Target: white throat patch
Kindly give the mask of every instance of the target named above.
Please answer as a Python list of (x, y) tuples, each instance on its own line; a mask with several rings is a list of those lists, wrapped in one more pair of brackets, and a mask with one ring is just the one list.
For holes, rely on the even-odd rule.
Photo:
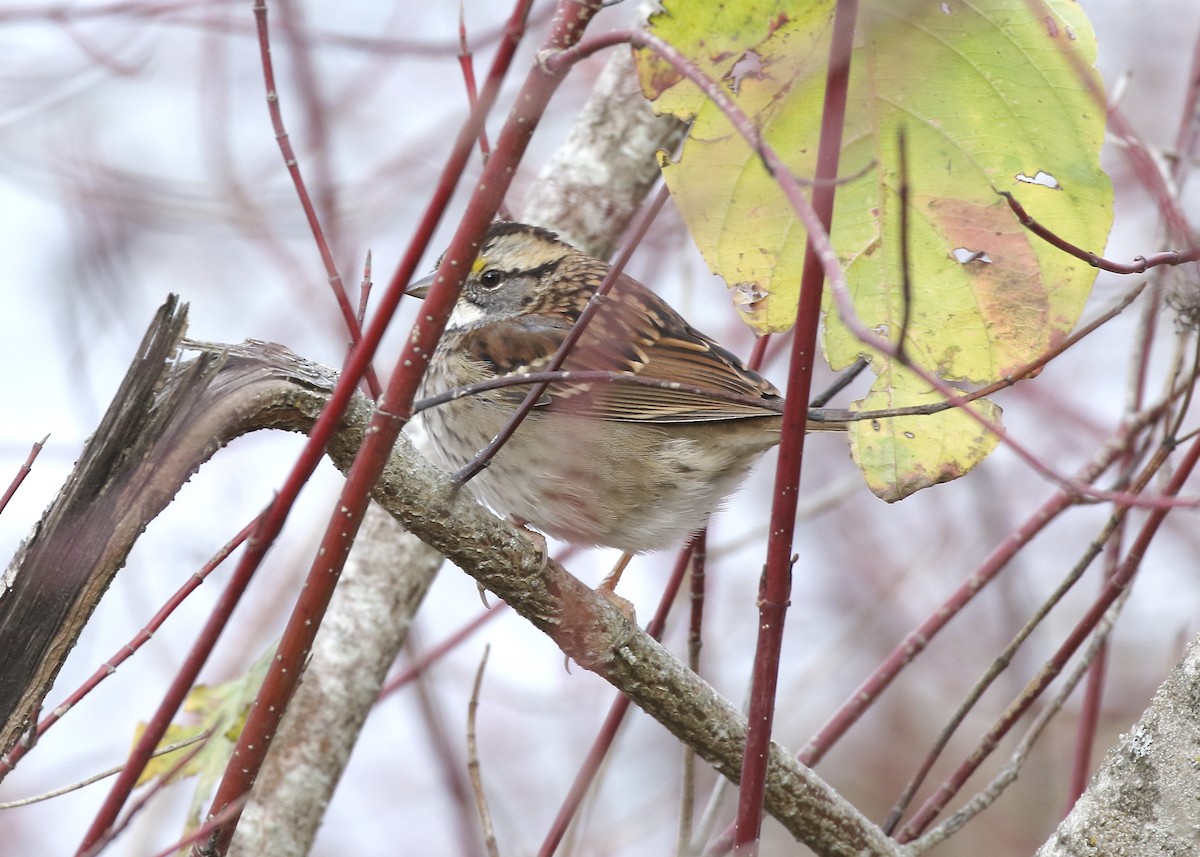
[(461, 297), (456, 303), (447, 323), (447, 329), (456, 330), (472, 326), (483, 319), (484, 311), (477, 305)]

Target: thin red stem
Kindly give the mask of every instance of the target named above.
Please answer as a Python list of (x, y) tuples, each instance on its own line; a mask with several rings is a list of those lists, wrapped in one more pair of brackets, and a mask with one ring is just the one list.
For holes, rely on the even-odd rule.
[[(289, 134), (283, 121), (270, 46), (270, 32), (267, 22), (265, 0), (257, 0), (254, 5), (255, 18), (269, 115), (279, 148), (322, 261), (326, 276), (353, 345), (362, 338), (362, 332), (335, 261), (326, 235), (302, 174), (298, 158), (291, 144)], [(293, 39), (293, 46), (298, 48), (296, 54), (298, 70), (304, 83), (299, 89), (312, 101), (316, 99), (314, 74), (305, 49), (299, 40)], [(311, 131), (318, 137), (313, 148), (320, 153), (328, 148), (319, 142), (324, 133), (323, 126), (316, 118), (321, 112), (310, 102)], [(364, 375), (372, 397), (377, 398), (382, 388), (373, 367), (367, 365)], [(332, 210), (333, 202), (330, 198), (326, 210)], [(332, 183), (326, 181), (321, 184), (328, 189)], [(287, 27), (285, 31), (294, 33), (295, 27)], [(285, 15), (290, 6), (284, 3)]]
[[(193, 684), (265, 554), (276, 539), (298, 495), (315, 470), (379, 344), (452, 195), (477, 138), (478, 130), (496, 97), (502, 79), (515, 52), (516, 43), (506, 39), (501, 45), (478, 107), (457, 135), (439, 183), (370, 325), (349, 356), (328, 403), (310, 433), (309, 439), (242, 557), (230, 581), (159, 706), (147, 726), (84, 837), (79, 850), (87, 850), (112, 825), (138, 777)], [(433, 338), (439, 333), (449, 312), (448, 308)], [(527, 8), (527, 0), (521, 0), (519, 8)]]
[(197, 572), (192, 575), (166, 602), (134, 637), (106, 661), (79, 687), (39, 722), (32, 742), (21, 741), (0, 759), (0, 778), (8, 771), (12, 770), (33, 745), (57, 722), (100, 683), (116, 672), (117, 668), (147, 642), (188, 595), (203, 583), (209, 574), (226, 559), (231, 552), (250, 536), (258, 522), (258, 518), (248, 524), (228, 542)]
[(456, 648), (485, 624), (503, 613), (508, 605), (503, 602), (498, 602), (482, 612), (452, 635), (423, 653), (405, 670), (386, 683), (379, 693), (379, 700), (397, 691), (412, 681), (447, 654)]
[[(465, 276), (477, 254), (479, 242), (506, 191), (537, 124), (562, 77), (536, 64), (531, 70), (500, 135), (495, 152), (485, 166), (458, 229), (447, 250), (439, 274), (397, 362), (384, 395), (379, 400), (310, 570), (303, 590), (286, 627), (275, 658), (252, 709), (212, 803), (214, 813), (250, 789), (303, 668), (314, 637), (366, 511), (370, 493), (409, 414), (423, 371), (445, 326)], [(577, 40), (597, 9), (594, 5), (563, 0), (543, 50), (555, 51)], [(417, 257), (410, 253), (387, 291), (402, 289), (414, 273)], [(236, 823), (235, 819), (215, 834), (210, 844), (211, 854), (225, 853)], [(509, 47), (523, 26), (526, 5), (522, 3), (510, 20)], [(478, 132), (478, 122), (467, 124), (466, 151), (470, 150)], [(460, 135), (454, 154), (457, 163), (464, 135)], [(486, 90), (479, 106), (488, 106), (491, 97)], [(431, 210), (424, 223), (433, 224), (438, 218)], [(429, 237), (422, 231), (421, 246)]]
[[(1023, 694), (1013, 702), (987, 732), (977, 748), (926, 802), (898, 836), (900, 842), (909, 842), (925, 829), (987, 757), (1016, 720), (1022, 716), (1059, 673), (1100, 622), (1107, 611), (1131, 583), (1152, 541), (1171, 508), (1157, 507), (1148, 512), (1145, 523), (1115, 574), (1110, 577), (1099, 596)], [(1178, 494), (1200, 461), (1200, 436), (1192, 442), (1165, 489), (1167, 496)]]
[(26, 477), (31, 471), (32, 465), (40, 453), (48, 439), (49, 434), (40, 441), (34, 443), (26, 460), (21, 466), (3, 495), (0, 499), (0, 512), (2, 512), (8, 503), (15, 494)]
[(1137, 256), (1129, 263), (1111, 261), (1071, 243), (1035, 220), (1009, 191), (997, 191), (1005, 200), (1022, 226), (1056, 248), (1099, 269), (1118, 274), (1139, 274), (1158, 266), (1174, 266), (1200, 260), (1200, 244), (1185, 250), (1168, 250), (1146, 256)]
[[(1104, 639), (1089, 669), (1080, 710), (1080, 716), (1076, 731), (1074, 752), (1064, 811), (1064, 816), (1073, 807), (1085, 790), (1090, 779), (1091, 755), (1099, 724), (1107, 667), (1108, 640)], [(1119, 551), (1119, 542), (1115, 539), (1109, 545), (1111, 555)]]
[[(467, 97), (468, 104), (471, 109), (475, 109), (478, 99), (473, 56), (467, 36), (465, 17), (465, 11), (460, 1), (459, 18), (459, 48), (458, 57)], [(486, 128), (481, 126), (479, 137), (479, 148), (482, 159), (485, 164), (491, 153), (491, 147)], [(502, 200), (497, 213), (501, 219), (512, 220), (511, 214)]]
[[(785, 616), (790, 599), (795, 521), (804, 449), (807, 410), (817, 346), (824, 278), (824, 266), (811, 239), (806, 249), (797, 319), (792, 345), (780, 450), (776, 471), (765, 568), (759, 596), (759, 626), (749, 704), (748, 727), (734, 837), (735, 851), (757, 843), (760, 833)], [(857, 0), (839, 0), (835, 9), (826, 80), (812, 205), (825, 235), (830, 233), (845, 117)]]
[[(906, 666), (922, 653), (936, 635), (986, 586), (996, 578), (1018, 552), (1079, 498), (1074, 493), (1063, 489), (1055, 493), (994, 550), (967, 579), (898, 644), (871, 676), (851, 693), (840, 707), (798, 754), (799, 761), (809, 767), (816, 766), (832, 746), (868, 709)], [(1150, 419), (1151, 414), (1145, 414), (1139, 422), (1127, 426), (1078, 472), (1074, 481), (1089, 482), (1098, 478), (1125, 450), (1142, 423)]]

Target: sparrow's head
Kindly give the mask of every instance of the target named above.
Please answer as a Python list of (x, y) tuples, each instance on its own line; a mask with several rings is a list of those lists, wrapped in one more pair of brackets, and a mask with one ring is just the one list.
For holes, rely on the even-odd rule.
[[(469, 273), (447, 326), (447, 330), (461, 330), (529, 315), (575, 319), (600, 282), (608, 266), (560, 240), (554, 233), (539, 227), (515, 222), (498, 222), (491, 225)], [(409, 287), (408, 294), (423, 298), (436, 277), (442, 274), (441, 270)]]

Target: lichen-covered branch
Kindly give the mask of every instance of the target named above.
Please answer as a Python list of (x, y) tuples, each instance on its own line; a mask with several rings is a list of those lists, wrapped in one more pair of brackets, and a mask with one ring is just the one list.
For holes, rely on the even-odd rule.
[(1194, 639), (1139, 721), (1124, 735), (1120, 744), (1109, 752), (1086, 792), (1047, 843), (1038, 852), (1038, 857), (1078, 857), (1082, 855), (1129, 855), (1139, 857), (1172, 857), (1200, 852), (1200, 827), (1197, 823), (1197, 797), (1200, 785), (1200, 639)]
[[(235, 436), (264, 427), (304, 432), (316, 420), (336, 380), (336, 373), (269, 343), (251, 342), (236, 346), (188, 344), (199, 355), (170, 369), (161, 346), (144, 353), (130, 373), (143, 381), (128, 395), (123, 385), (118, 411), (143, 409), (124, 421), (138, 430), (120, 441), (122, 448), (109, 456), (101, 490), (73, 491), (74, 475), (64, 495), (69, 520), (86, 519), (97, 546), (85, 552), (73, 550), (84, 582), (72, 582), (76, 592), (62, 592), (64, 602), (75, 607), (56, 629), (54, 649), (44, 647), (36, 669), (22, 661), (23, 675), (6, 665), (4, 680), (25, 683), (30, 704), (6, 723), (6, 737), (15, 741), (37, 709), (49, 683), (36, 677), (55, 673), (91, 609), (138, 535), (202, 462)], [(376, 500), (410, 531), (481, 582), (549, 636), (578, 664), (601, 675), (729, 778), (738, 778), (746, 729), (742, 714), (604, 599), (545, 556), (528, 538), (484, 509), (428, 463), (401, 436), (374, 492)], [(831, 788), (778, 746), (773, 748), (766, 806), (790, 831), (820, 854), (895, 854), (901, 851)], [(13, 589), (0, 598), (0, 623), (30, 621), (14, 608), (27, 603), (25, 593), (56, 568), (39, 564), (40, 557), (58, 557), (77, 540), (60, 515), (47, 517), (13, 567)], [(356, 395), (327, 452), (339, 468), (349, 468), (371, 414), (371, 403)], [(170, 303), (147, 341), (174, 343), (182, 332), (183, 314)], [(107, 449), (100, 431), (92, 445)], [(138, 492), (154, 497), (133, 502)]]

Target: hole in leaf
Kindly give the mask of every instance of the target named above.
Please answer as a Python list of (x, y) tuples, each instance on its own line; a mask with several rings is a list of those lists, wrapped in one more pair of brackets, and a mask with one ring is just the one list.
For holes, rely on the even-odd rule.
[(763, 310), (763, 303), (771, 294), (753, 282), (747, 281), (731, 285), (731, 299), (736, 309), (747, 316), (752, 316)]
[(1018, 173), (1014, 178), (1020, 182), (1040, 185), (1052, 189), (1062, 189), (1053, 175), (1039, 169), (1033, 177), (1028, 176), (1023, 173)]
[(763, 75), (762, 71), (763, 65), (761, 56), (753, 51), (746, 51), (730, 70), (726, 76), (733, 92), (737, 94), (743, 81), (748, 78), (753, 79), (761, 79)]
[(952, 13), (952, 10), (949, 3), (945, 2), (940, 3), (940, 9), (942, 13), (948, 15)]
[(769, 293), (754, 282), (750, 281), (736, 283), (732, 288), (735, 295), (735, 300), (744, 303), (753, 303), (761, 300), (767, 297)]
[(974, 262), (978, 262), (982, 264), (992, 264), (992, 261), (985, 251), (981, 250), (972, 250), (965, 247), (958, 247), (951, 252), (955, 260), (964, 265)]

